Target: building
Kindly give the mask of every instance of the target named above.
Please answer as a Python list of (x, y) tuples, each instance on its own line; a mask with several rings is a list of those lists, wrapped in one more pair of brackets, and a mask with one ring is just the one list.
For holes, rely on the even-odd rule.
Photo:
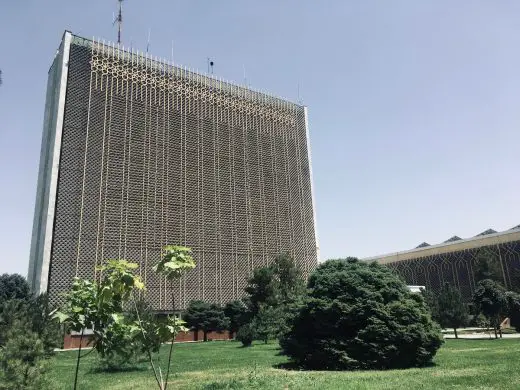
[(440, 244), (432, 245), (424, 242), (414, 249), (410, 250), (363, 259), (367, 261), (375, 261), (388, 266), (404, 278), (408, 285), (420, 285), (436, 293), (444, 283), (450, 283), (459, 289), (466, 300), (470, 299), (476, 287), (475, 273), (476, 263), (481, 259), (493, 260), (500, 271), (500, 281), (508, 289), (520, 289), (520, 225), (509, 230), (500, 232), (489, 229), (471, 238), (465, 239), (455, 236)]
[(317, 264), (318, 256), (306, 107), (191, 71), (125, 48), (82, 38), (66, 32), (49, 72), (43, 134), (28, 278), (35, 292), (48, 292), (53, 305), (58, 303), (62, 292), (68, 290), (74, 277), (97, 278), (96, 268), (106, 259), (123, 258), (140, 263), (139, 273), (147, 285), (147, 299), (157, 311), (172, 308), (169, 286), (150, 269), (158, 261), (162, 245), (186, 245), (193, 249), (198, 266), (174, 286), (177, 308), (184, 308), (190, 300), (201, 299), (222, 304), (242, 296), (246, 281), (255, 267), (266, 265), (278, 254), (285, 252), (291, 254), (304, 272), (309, 273)]

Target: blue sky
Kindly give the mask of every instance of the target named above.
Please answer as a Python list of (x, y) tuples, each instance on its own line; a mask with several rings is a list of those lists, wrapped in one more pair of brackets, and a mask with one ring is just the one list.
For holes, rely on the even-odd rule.
[[(520, 2), (514, 1), (439, 0), (435, 1), (243, 1), (192, 1), (126, 0), (124, 10), (123, 42), (144, 50), (151, 29), (150, 52), (160, 57), (170, 58), (172, 42), (175, 62), (205, 71), (207, 56), (215, 62), (214, 73), (226, 79), (243, 82), (244, 68), (249, 86), (295, 100), (299, 93), (309, 110), (315, 193), (322, 259), (352, 255), (362, 257), (412, 248), (422, 242), (439, 243), (455, 234), (465, 238), (489, 228), (504, 230), (520, 223)], [(27, 272), (43, 116), (47, 71), (65, 28), (79, 35), (116, 40), (116, 29), (110, 24), (117, 0), (3, 0), (0, 9), (0, 68), (4, 72), (0, 93), (0, 272)]]

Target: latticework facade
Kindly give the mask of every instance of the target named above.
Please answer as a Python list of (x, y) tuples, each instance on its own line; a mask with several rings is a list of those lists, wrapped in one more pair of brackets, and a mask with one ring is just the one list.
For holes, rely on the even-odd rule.
[(150, 269), (158, 261), (163, 244), (186, 245), (193, 249), (197, 267), (174, 286), (177, 309), (196, 299), (224, 303), (242, 296), (246, 281), (254, 268), (269, 264), (278, 253), (289, 253), (306, 274), (318, 264), (306, 107), (210, 77), (119, 47), (66, 34), (50, 72), (29, 276), (35, 290), (48, 292), (52, 302), (57, 303), (61, 293), (69, 288), (73, 277), (97, 278), (96, 268), (109, 258), (123, 258), (139, 263), (139, 272), (147, 286), (146, 298), (158, 311), (171, 309), (171, 286)]
[(486, 232), (473, 238), (464, 240), (457, 237), (457, 240), (451, 239), (440, 245), (421, 246), (413, 250), (365, 259), (369, 261), (376, 261), (390, 267), (410, 285), (418, 285), (435, 292), (439, 291), (443, 284), (448, 283), (458, 288), (466, 300), (470, 300), (478, 282), (475, 278), (478, 262), (484, 259), (498, 265), (496, 268), (499, 272), (499, 278), (502, 284), (508, 289), (520, 289), (520, 226), (510, 230), (499, 233)]

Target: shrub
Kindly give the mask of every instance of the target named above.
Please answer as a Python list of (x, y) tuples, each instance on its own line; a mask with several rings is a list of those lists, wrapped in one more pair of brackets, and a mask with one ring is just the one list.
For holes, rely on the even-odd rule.
[(304, 367), (316, 369), (384, 369), (422, 366), (430, 362), (443, 341), (439, 326), (434, 323), (421, 295), (411, 293), (403, 281), (393, 274), (389, 268), (375, 263), (360, 262), (356, 259), (351, 258), (344, 260), (331, 260), (320, 266), (309, 278), (308, 293), (294, 318), (290, 318), (289, 331), (279, 339), (283, 353), (287, 355), (296, 363)]
[(244, 325), (240, 327), (236, 335), (236, 339), (241, 342), (244, 347), (248, 347), (251, 346), (253, 341), (255, 337), (255, 334), (254, 329), (251, 323)]
[(42, 375), (44, 371), (44, 357), (45, 353), (43, 343), (38, 337), (36, 333), (26, 330), (28, 325), (22, 322), (16, 321), (7, 335), (7, 342), (0, 350), (0, 389), (40, 389), (42, 384)]
[(103, 331), (104, 335), (99, 341), (97, 347), (100, 357), (100, 366), (108, 371), (116, 371), (123, 370), (128, 367), (135, 365), (141, 356), (140, 351), (141, 344), (137, 340), (135, 336), (138, 330), (128, 323), (124, 317), (119, 321), (115, 321), (107, 325)]

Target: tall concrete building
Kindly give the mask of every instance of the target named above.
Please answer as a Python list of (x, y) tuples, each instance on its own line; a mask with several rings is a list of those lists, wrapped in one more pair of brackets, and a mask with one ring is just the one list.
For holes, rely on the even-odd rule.
[(306, 274), (316, 267), (318, 256), (306, 107), (191, 71), (125, 48), (82, 38), (66, 31), (49, 73), (28, 279), (36, 292), (48, 292), (52, 303), (58, 303), (62, 292), (68, 290), (74, 277), (93, 278), (99, 276), (95, 268), (110, 258), (123, 258), (139, 263), (138, 272), (147, 284), (147, 299), (157, 311), (171, 308), (169, 285), (151, 270), (159, 259), (161, 247), (167, 243), (192, 247), (198, 266), (174, 286), (177, 307), (181, 308), (194, 298), (223, 303), (241, 297), (246, 281), (253, 269), (270, 263), (276, 255), (285, 252), (290, 253)]

